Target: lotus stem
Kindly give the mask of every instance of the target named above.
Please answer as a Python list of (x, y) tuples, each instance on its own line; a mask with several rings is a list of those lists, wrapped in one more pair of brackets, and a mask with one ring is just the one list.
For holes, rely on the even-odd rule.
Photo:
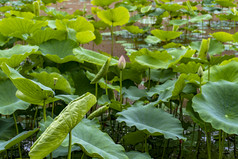
[[(18, 127), (17, 125), (17, 122), (16, 117), (14, 112), (13, 115), (13, 116), (16, 129), (16, 133), (18, 136), (19, 132)], [(18, 143), (18, 146), (20, 158), (22, 158), (21, 147), (20, 148), (20, 143)]]
[(234, 158), (236, 158), (236, 135), (234, 135)]
[(108, 95), (108, 91), (107, 82), (108, 81), (107, 78), (107, 73), (105, 79), (106, 77), (106, 95)]
[(81, 157), (81, 159), (85, 158), (84, 157), (84, 152)]
[(145, 152), (149, 154), (148, 146), (147, 139), (149, 136), (148, 134), (145, 139)]
[(122, 75), (122, 70), (120, 68), (120, 102), (121, 108), (120, 109), (122, 110), (123, 97), (122, 92), (122, 79), (123, 73)]
[(165, 155), (166, 150), (168, 143), (168, 138), (167, 140), (165, 139), (164, 138), (164, 142), (163, 153), (161, 159), (163, 159)]
[(45, 122), (46, 120), (46, 108), (45, 99), (43, 102), (43, 118)]
[(69, 136), (69, 140), (68, 151), (68, 155), (67, 159), (71, 159), (71, 154), (72, 144), (71, 146), (72, 140), (72, 136), (71, 131), (70, 129)]
[(113, 33), (114, 35), (113, 30), (113, 24), (111, 27), (111, 56), (113, 56), (114, 42), (114, 38)]
[(150, 85), (151, 73), (151, 69), (149, 67), (148, 74), (148, 90), (150, 90), (150, 87), (151, 83)]
[(196, 149), (196, 153), (195, 157), (199, 158), (198, 157), (199, 148), (200, 144), (201, 136), (200, 126), (198, 130), (197, 144)]
[(205, 131), (207, 140), (206, 139), (207, 145), (207, 147), (208, 159), (211, 159), (211, 139), (210, 134), (207, 130), (206, 123), (204, 122)]
[(208, 81), (210, 81), (210, 63), (209, 61), (208, 70)]
[(222, 159), (223, 155), (223, 151), (225, 136), (224, 138), (225, 135), (223, 131), (221, 130), (219, 130), (219, 159)]
[(52, 107), (52, 114), (51, 115), (53, 119), (54, 116), (54, 102), (53, 100)]
[(36, 109), (34, 116), (32, 129), (34, 129), (37, 116), (38, 110), (38, 106), (37, 104)]
[(236, 23), (234, 19), (234, 35), (236, 32)]

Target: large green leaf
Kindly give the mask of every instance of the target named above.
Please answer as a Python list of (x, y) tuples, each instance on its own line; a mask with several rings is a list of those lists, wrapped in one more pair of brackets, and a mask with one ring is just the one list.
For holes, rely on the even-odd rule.
[(11, 36), (19, 38), (24, 40), (28, 40), (27, 39), (31, 34), (37, 32), (35, 31), (41, 30), (41, 28), (47, 25), (47, 22), (45, 21), (35, 21), (27, 19), (20, 18), (14, 17), (16, 18), (5, 18), (0, 21), (0, 31), (3, 35), (7, 36)]
[(120, 0), (102, 0), (104, 1), (100, 0), (93, 0), (90, 2), (94, 5), (103, 7), (108, 6), (114, 2), (118, 1)]
[(139, 100), (140, 98), (148, 96), (146, 94), (146, 90), (144, 89), (140, 89), (134, 86), (131, 86), (127, 89), (123, 88), (122, 91), (124, 93), (123, 97), (126, 98), (130, 98), (128, 99), (132, 100), (136, 101), (134, 100)]
[(14, 137), (15, 135), (15, 129), (16, 131), (14, 120), (13, 118), (0, 118), (0, 126), (1, 124), (0, 131), (0, 140), (8, 140)]
[(148, 155), (150, 154), (144, 153), (143, 153), (136, 151), (129, 151), (131, 152), (127, 152), (126, 154), (129, 158), (130, 159), (153, 159)]
[[(119, 144), (115, 144), (108, 134), (103, 132), (96, 126), (90, 121), (86, 119), (83, 119), (72, 131), (72, 144), (76, 144), (80, 146), (81, 148), (88, 156), (97, 158), (102, 159), (128, 159), (124, 152), (124, 148), (120, 145)], [(68, 143), (66, 139), (62, 145), (68, 145)]]
[(194, 109), (205, 122), (211, 123), (212, 127), (218, 130), (222, 130), (227, 133), (230, 134), (238, 134), (238, 125), (237, 121), (238, 119), (237, 115), (238, 107), (237, 101), (238, 97), (237, 90), (238, 92), (238, 85), (237, 83), (221, 80), (222, 81), (214, 82), (210, 82), (202, 86), (202, 94), (199, 94), (194, 97), (192, 101), (193, 103), (192, 107), (194, 108)]
[(55, 72), (51, 73), (48, 73), (44, 71), (43, 71), (39, 73), (34, 72), (29, 74), (35, 78), (41, 83), (46, 86), (51, 88), (52, 89), (61, 90), (70, 94), (74, 93), (73, 92), (73, 88), (71, 88), (70, 83), (60, 74)]
[(226, 32), (216, 32), (211, 35), (217, 40), (223, 42), (233, 41), (233, 35)]
[(140, 27), (133, 25), (129, 25), (131, 26), (125, 26), (120, 28), (125, 29), (129, 32), (133, 34), (143, 34), (145, 31), (144, 30), (139, 28)]
[(15, 94), (17, 90), (16, 88), (10, 80), (6, 80), (2, 81), (1, 79), (0, 84), (0, 91), (1, 89), (0, 96), (0, 114), (5, 115), (9, 115), (13, 114), (16, 110), (26, 110), (29, 106), (30, 104), (21, 100), (17, 98)]
[(0, 64), (4, 62), (8, 64), (8, 65), (12, 67), (16, 67), (20, 65), (20, 63), (24, 60), (30, 55), (37, 52), (37, 51), (39, 47), (37, 46), (21, 45), (18, 44), (13, 47), (9, 49), (1, 50), (0, 51)]
[(202, 64), (198, 63), (193, 62), (195, 61), (190, 61), (192, 62), (188, 62), (187, 64), (182, 63), (179, 65), (174, 65), (173, 69), (175, 73), (176, 72), (185, 73), (187, 74), (192, 73), (194, 74), (197, 73), (198, 69)]
[[(107, 61), (108, 57), (108, 56), (95, 52), (94, 51), (85, 49), (81, 47), (74, 49), (73, 52), (78, 59), (79, 61), (83, 62), (83, 61), (94, 64), (98, 65), (102, 65), (101, 66)], [(118, 60), (112, 58), (110, 64), (111, 65), (116, 65), (118, 64)]]
[(172, 140), (182, 139), (186, 140), (186, 138), (182, 136), (183, 130), (183, 129), (179, 120), (175, 118), (170, 114), (166, 112), (161, 109), (156, 108), (152, 106), (139, 106), (135, 107), (135, 106), (116, 114), (120, 115), (117, 120), (120, 122), (124, 122), (129, 126), (136, 126), (138, 130), (142, 130), (147, 134), (155, 136), (163, 134), (166, 139), (174, 139)]
[(111, 26), (116, 26), (120, 25), (121, 26), (125, 24), (129, 21), (130, 15), (128, 10), (124, 7), (120, 7), (113, 9), (103, 10), (99, 12), (97, 12), (97, 15), (102, 21)]
[(82, 32), (78, 32), (76, 35), (76, 37), (80, 44), (84, 44), (94, 40), (96, 37), (92, 31), (84, 31)]
[(60, 146), (63, 141), (69, 132), (82, 120), (85, 115), (96, 102), (96, 97), (89, 93), (87, 93), (69, 103), (47, 128), (44, 132), (37, 140), (33, 145), (30, 152), (29, 153), (30, 158), (33, 159), (43, 158)]
[[(225, 65), (217, 66), (219, 65), (212, 66), (210, 69), (210, 81), (214, 81), (213, 82), (221, 80), (226, 80), (232, 82), (238, 82), (238, 62), (234, 61), (231, 61), (231, 62)], [(204, 78), (203, 76), (204, 81), (208, 81), (208, 71), (207, 71), (205, 72), (204, 73)]]
[[(11, 80), (17, 89), (22, 93), (19, 93), (25, 97), (21, 100), (26, 99), (34, 99), (35, 103), (31, 103), (34, 104), (38, 104), (43, 105), (44, 102), (47, 103), (51, 102), (53, 100), (54, 94), (53, 90), (52, 89), (32, 80), (25, 78), (15, 70), (4, 63), (1, 68), (4, 72)], [(20, 97), (22, 96), (18, 96), (18, 98)]]
[(199, 15), (194, 17), (189, 20), (189, 21), (193, 23), (200, 22), (205, 21), (203, 20), (208, 20), (212, 19), (212, 16), (209, 14), (205, 14), (203, 15)]
[(171, 31), (167, 31), (155, 29), (156, 30), (152, 30), (151, 33), (158, 38), (163, 41), (168, 41), (174, 39), (178, 37), (183, 33), (181, 32)]
[(38, 131), (39, 130), (38, 128), (33, 130), (27, 131), (22, 132), (13, 138), (7, 141), (0, 141), (0, 152), (4, 151), (11, 148), (13, 146), (17, 144), (18, 143), (19, 143), (32, 135)]
[(43, 55), (54, 62), (59, 63), (65, 63), (71, 61), (79, 61), (73, 54), (73, 49), (77, 47), (78, 46), (76, 42), (69, 40), (57, 41), (59, 40), (50, 40), (46, 42), (41, 44), (39, 48)]

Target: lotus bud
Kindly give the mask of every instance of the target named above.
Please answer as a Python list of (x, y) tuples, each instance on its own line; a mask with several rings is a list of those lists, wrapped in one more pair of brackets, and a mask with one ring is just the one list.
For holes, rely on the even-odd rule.
[(55, 86), (58, 80), (58, 78), (53, 78), (54, 82), (54, 84)]
[(33, 4), (33, 10), (35, 15), (38, 16), (40, 15), (40, 3), (38, 1), (34, 1)]
[(203, 76), (203, 69), (201, 65), (198, 70), (198, 73), (197, 73), (200, 78)]
[(126, 65), (126, 61), (123, 55), (121, 55), (121, 56), (118, 63), (118, 68), (122, 70), (123, 69), (125, 69)]

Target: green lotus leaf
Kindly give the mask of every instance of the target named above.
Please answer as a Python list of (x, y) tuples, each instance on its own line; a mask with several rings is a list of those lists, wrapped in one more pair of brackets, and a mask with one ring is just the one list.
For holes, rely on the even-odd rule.
[(54, 62), (59, 63), (65, 63), (71, 61), (75, 61), (80, 62), (73, 54), (73, 49), (79, 46), (78, 45), (76, 42), (75, 42), (71, 40), (65, 40), (61, 41), (55, 40), (50, 40), (46, 42), (41, 44), (39, 48), (43, 55)]
[(41, 28), (46, 26), (47, 24), (47, 22), (43, 21), (34, 21), (29, 19), (25, 19), (14, 17), (16, 18), (5, 18), (0, 21), (0, 27), (1, 33), (5, 36), (10, 36), (19, 38), (25, 40), (27, 40), (28, 36), (29, 36), (33, 33), (39, 30), (41, 30)]
[(162, 95), (166, 90), (170, 90), (170, 96), (168, 97), (172, 97), (172, 92), (174, 88), (174, 86), (176, 82), (176, 80), (167, 80), (165, 83), (158, 85), (155, 86), (150, 89), (147, 93), (148, 96), (151, 97), (156, 94), (159, 94), (161, 97)]
[(150, 11), (152, 7), (151, 5), (147, 6), (141, 8), (141, 13), (146, 13)]
[(140, 56), (136, 56), (135, 59), (135, 61), (139, 63), (140, 65), (145, 66), (149, 68), (156, 69), (163, 68), (167, 68), (170, 60), (172, 60), (172, 56), (170, 54), (165, 51), (161, 52), (157, 51), (157, 52), (150, 53), (150, 52)]
[(236, 32), (232, 37), (234, 42), (238, 42), (238, 32)]
[(38, 131), (39, 130), (38, 128), (33, 130), (27, 131), (22, 132), (13, 138), (7, 141), (0, 141), (0, 154), (3, 150), (4, 151), (11, 148), (13, 146), (19, 143), (32, 135)]
[(237, 7), (237, 5), (232, 2), (234, 1), (224, 0), (215, 0), (215, 4), (216, 3), (223, 7), (228, 7), (226, 8), (231, 7)]
[(181, 9), (184, 8), (183, 6), (175, 3), (173, 4), (162, 4), (161, 7), (163, 9), (170, 12), (176, 12), (176, 11)]
[(94, 34), (96, 38), (93, 40), (96, 45), (97, 45), (101, 44), (102, 40), (102, 36), (100, 32), (98, 31), (100, 30), (96, 30), (95, 29)]
[(120, 1), (118, 0), (102, 0), (104, 1), (100, 0), (93, 0), (90, 2), (94, 5), (102, 7), (108, 6), (114, 2)]
[(5, 17), (8, 18), (15, 17), (13, 16), (17, 17), (21, 17), (27, 19), (33, 19), (35, 16), (36, 15), (31, 12), (26, 12), (20, 11), (12, 10), (9, 12), (5, 13)]
[(120, 25), (121, 26), (125, 24), (129, 21), (130, 15), (128, 10), (124, 7), (120, 7), (113, 9), (103, 10), (99, 12), (97, 12), (97, 15), (102, 21), (111, 26), (116, 26)]
[(8, 41), (8, 38), (0, 33), (0, 46), (4, 46)]
[(129, 12), (131, 12), (136, 11), (137, 7), (137, 6), (132, 5), (134, 4), (128, 4), (121, 2), (119, 2), (115, 4), (115, 7), (120, 7), (121, 6), (127, 8)]
[(70, 102), (61, 112), (44, 132), (36, 141), (31, 148), (30, 152), (29, 153), (30, 158), (34, 159), (43, 158), (60, 146), (63, 141), (69, 132), (82, 120), (85, 115), (96, 102), (96, 97), (89, 93), (87, 93)]
[(66, 37), (66, 32), (61, 30), (56, 30), (49, 28), (44, 29), (46, 30), (38, 30), (31, 34), (33, 35), (29, 36), (27, 40), (26, 40), (29, 44), (34, 45), (40, 45), (42, 43), (52, 39), (60, 40), (64, 40)]
[(173, 71), (176, 72), (178, 72), (187, 74), (191, 73), (196, 74), (198, 70), (198, 68), (203, 64), (197, 63), (194, 62), (194, 61), (190, 61), (192, 62), (188, 62), (187, 64), (182, 63), (179, 65), (173, 67)]
[(120, 28), (124, 29), (133, 34), (142, 34), (146, 32), (144, 30), (139, 28), (140, 27), (133, 25), (129, 25), (131, 26), (124, 26)]
[(151, 44), (156, 44), (161, 42), (161, 40), (155, 36), (152, 36), (150, 35), (148, 36), (144, 39), (146, 43)]
[(188, 20), (184, 20), (177, 19), (173, 20), (170, 20), (169, 22), (170, 24), (180, 26), (188, 23)]
[(145, 133), (150, 135), (155, 136), (163, 134), (166, 139), (171, 139), (175, 140), (180, 139), (186, 140), (186, 138), (182, 136), (183, 130), (183, 129), (179, 120), (175, 118), (170, 114), (166, 112), (161, 109), (156, 108), (153, 106), (136, 106), (138, 107), (133, 106), (119, 113), (116, 113), (120, 116), (116, 119), (120, 122), (124, 122), (129, 126), (136, 126), (138, 130), (143, 130)]
[(183, 33), (181, 32), (171, 31), (167, 31), (155, 29), (156, 30), (152, 30), (151, 33), (158, 38), (163, 41), (168, 41), (174, 39), (175, 39), (181, 35)]
[(199, 94), (194, 97), (192, 101), (193, 102), (192, 106), (194, 110), (194, 111), (198, 112), (199, 115), (202, 120), (208, 123), (211, 123), (212, 127), (218, 130), (222, 130), (227, 133), (230, 134), (238, 134), (237, 111), (238, 107), (237, 102), (238, 96), (236, 92), (238, 91), (238, 85), (237, 83), (221, 80), (222, 81), (213, 82), (209, 82), (206, 84), (202, 86), (202, 93)]
[(138, 131), (138, 130), (134, 132), (130, 132), (126, 134), (122, 137), (123, 143), (124, 144), (127, 146), (132, 145), (134, 146), (139, 143), (143, 143), (145, 140), (147, 136), (143, 131)]
[[(120, 145), (119, 144), (115, 144), (114, 142), (107, 133), (102, 132), (93, 122), (87, 119), (83, 119), (72, 131), (72, 145), (76, 144), (80, 146), (84, 153), (91, 157), (93, 157), (101, 159), (128, 159), (124, 152), (124, 148)], [(68, 146), (68, 142), (66, 139), (62, 144), (66, 146), (67, 144)]]
[(30, 55), (36, 53), (39, 47), (37, 46), (21, 45), (18, 44), (13, 47), (9, 49), (1, 50), (0, 51), (0, 64), (4, 62), (8, 64), (8, 65), (12, 67), (16, 67), (20, 65), (20, 63), (24, 60)]
[(74, 100), (80, 96), (76, 95), (69, 95), (59, 94), (61, 95), (56, 95), (55, 98), (62, 100), (67, 104), (68, 104), (73, 100)]
[(78, 32), (76, 35), (76, 37), (80, 44), (84, 44), (94, 40), (96, 38), (93, 32), (91, 31), (85, 31), (81, 32)]
[[(216, 40), (210, 39), (210, 43), (208, 51), (209, 54), (212, 55), (221, 54), (224, 50), (224, 45), (220, 42)], [(192, 42), (190, 45), (192, 49), (198, 50), (200, 52), (201, 41), (195, 41), (197, 42)]]
[(174, 48), (178, 48), (182, 46), (182, 44), (178, 43), (171, 42), (165, 45), (163, 45), (164, 50), (165, 49)]
[[(15, 70), (4, 63), (1, 68), (4, 72), (11, 80), (15, 86), (24, 96), (25, 97), (33, 99), (39, 101), (39, 103), (31, 103), (34, 104), (40, 104), (41, 102), (41, 106), (44, 102), (44, 101), (47, 103), (51, 101), (53, 99), (54, 95), (54, 91), (50, 88), (43, 85), (42, 84), (29, 79), (25, 78), (21, 75)], [(28, 102), (27, 100), (26, 102)]]
[[(78, 47), (73, 50), (74, 55), (78, 58), (78, 60), (83, 62), (84, 61), (97, 65), (101, 65), (101, 66), (107, 61), (108, 57), (108, 56), (95, 52), (94, 51), (85, 49), (81, 47)], [(118, 64), (118, 60), (112, 58), (110, 64), (111, 65), (116, 65)]]
[[(150, 72), (150, 76), (151, 80), (156, 81), (160, 82), (158, 83), (163, 83), (167, 81), (167, 80), (174, 79), (176, 74), (172, 69), (165, 69), (159, 70), (155, 69), (151, 69)], [(146, 73), (147, 77), (149, 74), (148, 70)]]
[(134, 101), (138, 100), (143, 97), (146, 97), (146, 90), (144, 89), (140, 89), (134, 86), (130, 86), (128, 89), (124, 88), (122, 90), (123, 94), (124, 93), (123, 97), (125, 98), (129, 98), (130, 100), (134, 100)]
[(233, 41), (233, 35), (226, 32), (215, 32), (217, 33), (213, 33), (212, 36), (217, 40), (223, 42)]
[(194, 17), (189, 20), (189, 22), (193, 23), (200, 22), (205, 21), (203, 20), (208, 20), (212, 19), (212, 16), (209, 14), (205, 14), (203, 15), (199, 15)]
[(39, 73), (34, 72), (29, 74), (38, 80), (39, 82), (48, 87), (49, 87), (54, 90), (54, 89), (57, 90), (61, 90), (67, 93), (72, 94), (73, 92), (73, 88), (71, 87), (69, 82), (60, 74), (55, 72), (51, 73), (48, 73), (44, 71), (43, 71)]
[(126, 156), (127, 155), (129, 159), (153, 159), (148, 155), (150, 154), (144, 153), (143, 153), (136, 151), (129, 151), (131, 152), (126, 152)]
[(16, 135), (15, 132), (16, 128), (15, 127), (14, 119), (12, 118), (0, 118), (0, 126), (1, 124), (0, 131), (0, 140), (8, 140), (12, 138)]
[(221, 64), (219, 63), (226, 64), (224, 63), (231, 60), (232, 61), (235, 57), (235, 55), (224, 55), (222, 56), (211, 56), (211, 57), (210, 65), (214, 65)]
[[(224, 80), (232, 82), (238, 82), (238, 62), (234, 61), (231, 61), (231, 62), (225, 65), (220, 65), (222, 66), (216, 65), (211, 67), (210, 70), (210, 81), (215, 82), (220, 80)], [(205, 71), (204, 74), (203, 78), (205, 82), (208, 80), (208, 71)]]
[(67, 25), (68, 28), (72, 28), (73, 29), (77, 32), (81, 32), (88, 31), (94, 32), (95, 29), (94, 28), (93, 24), (86, 20), (84, 17), (81, 16), (79, 17), (75, 20), (64, 21)]
[(189, 58), (193, 56), (196, 51), (197, 50), (183, 49), (173, 49), (167, 52), (173, 57), (173, 59), (169, 61), (168, 67), (172, 67), (172, 66), (177, 64), (179, 63), (181, 59), (185, 58)]
[(1, 79), (0, 84), (0, 91), (1, 89), (0, 96), (0, 114), (5, 115), (9, 115), (13, 114), (16, 110), (26, 110), (30, 105), (30, 103), (25, 102), (17, 98), (15, 94), (17, 90), (16, 88), (10, 80), (6, 80), (2, 81)]

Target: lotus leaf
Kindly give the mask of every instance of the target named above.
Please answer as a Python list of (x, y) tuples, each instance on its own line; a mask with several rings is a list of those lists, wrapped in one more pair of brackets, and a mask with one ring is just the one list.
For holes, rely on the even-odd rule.
[(129, 151), (131, 152), (127, 152), (126, 154), (129, 158), (130, 159), (152, 159), (147, 153), (143, 153), (135, 151)]
[(136, 106), (138, 107), (133, 106), (119, 113), (116, 113), (120, 116), (116, 119), (120, 122), (124, 122), (129, 126), (136, 126), (138, 130), (143, 130), (146, 134), (154, 136), (157, 136), (163, 134), (166, 139), (171, 139), (175, 140), (180, 139), (186, 140), (186, 138), (182, 136), (183, 130), (183, 129), (179, 120), (175, 118), (170, 114), (161, 109), (156, 108), (153, 106)]
[(176, 19), (174, 20), (170, 20), (169, 23), (173, 25), (177, 25), (180, 26), (188, 23), (188, 20), (184, 20)]
[(212, 17), (210, 14), (206, 14), (202, 15), (199, 15), (194, 17), (189, 20), (189, 21), (193, 23), (200, 22), (205, 20), (209, 20), (213, 18)]
[(104, 1), (100, 0), (93, 0), (90, 2), (94, 5), (102, 7), (108, 6), (114, 2), (118, 1), (120, 0), (102, 0)]
[(25, 40), (27, 40), (28, 36), (30, 36), (30, 34), (34, 33), (39, 30), (41, 30), (41, 28), (47, 25), (47, 22), (43, 21), (35, 21), (35, 22), (29, 19), (25, 19), (19, 18), (15, 17), (17, 18), (6, 18), (2, 19), (0, 23), (0, 27), (1, 33), (5, 36), (10, 36), (19, 38)]
[(142, 14), (146, 13), (150, 11), (152, 7), (151, 5), (147, 6), (141, 8), (141, 13), (144, 13)]
[(20, 63), (24, 60), (30, 55), (36, 53), (39, 47), (37, 46), (21, 45), (18, 44), (13, 47), (9, 49), (4, 50), (0, 50), (0, 64), (4, 62), (8, 64), (8, 65), (12, 67), (16, 67), (20, 65)]
[[(108, 58), (108, 56), (95, 52), (94, 51), (85, 49), (81, 47), (79, 47), (75, 49), (74, 48), (73, 52), (80, 62), (81, 61), (85, 61), (89, 63), (95, 64), (96, 65), (100, 65), (102, 66)], [(111, 65), (117, 65), (118, 62), (119, 61), (112, 58), (110, 64)]]
[[(80, 146), (84, 153), (86, 153), (88, 156), (97, 158), (102, 159), (128, 159), (124, 152), (124, 148), (120, 145), (119, 144), (115, 144), (114, 142), (107, 133), (102, 132), (93, 122), (87, 119), (83, 119), (72, 131), (72, 145), (76, 144)], [(66, 139), (62, 144), (66, 146), (68, 143)]]
[(124, 144), (128, 146), (131, 145), (135, 146), (135, 145), (139, 143), (143, 143), (145, 140), (147, 136), (143, 131), (137, 131), (133, 132), (130, 132), (124, 135), (122, 139)]
[(6, 80), (2, 81), (1, 79), (0, 84), (0, 91), (1, 89), (0, 96), (0, 114), (5, 115), (9, 115), (13, 114), (16, 110), (26, 110), (30, 105), (30, 103), (25, 102), (17, 98), (15, 94), (17, 90), (10, 80)]
[(120, 7), (113, 9), (103, 10), (99, 12), (97, 12), (97, 16), (104, 22), (110, 26), (116, 26), (120, 25), (121, 26), (125, 24), (129, 21), (130, 15), (128, 10), (124, 7)]
[(226, 32), (215, 32), (217, 33), (213, 33), (212, 36), (217, 40), (223, 42), (233, 41), (233, 35)]
[(146, 43), (151, 44), (156, 44), (161, 42), (161, 40), (155, 36), (152, 36), (150, 35), (148, 36), (144, 39)]
[(174, 39), (178, 37), (183, 33), (181, 32), (171, 31), (167, 31), (155, 29), (156, 30), (152, 30), (151, 33), (158, 38), (163, 41), (168, 41)]
[(123, 87), (122, 92), (124, 93), (123, 97), (125, 98), (129, 98), (130, 100), (134, 100), (134, 101), (138, 100), (143, 97), (146, 97), (146, 90), (144, 89), (140, 89), (134, 86), (131, 86), (127, 89)]
[[(220, 80), (224, 80), (232, 82), (238, 82), (238, 62), (234, 61), (231, 61), (231, 62), (225, 65), (220, 65), (222, 66), (216, 65), (211, 67), (210, 70), (210, 81), (211, 81), (215, 82)], [(205, 82), (208, 80), (208, 71), (206, 71), (205, 73), (204, 71), (204, 76), (203, 78)]]
[(129, 25), (131, 26), (125, 26), (120, 28), (125, 29), (129, 32), (133, 34), (143, 34), (145, 31), (144, 30), (139, 28), (140, 27), (133, 25)]
[(65, 63), (71, 61), (76, 61), (80, 62), (73, 54), (73, 49), (77, 47), (78, 46), (77, 43), (71, 40), (65, 40), (61, 41), (55, 40), (50, 40), (46, 42), (41, 44), (39, 48), (43, 55), (54, 62), (59, 63)]
[[(19, 91), (17, 92), (20, 93), (24, 98), (21, 100), (26, 99), (30, 99), (34, 101), (38, 101), (35, 103), (31, 103), (34, 104), (38, 104), (43, 105), (44, 102), (47, 103), (52, 101), (54, 96), (54, 93), (52, 89), (32, 80), (25, 78), (21, 75), (15, 70), (4, 63), (1, 68), (4, 72), (11, 80), (15, 86)], [(19, 95), (18, 98), (20, 97)], [(27, 100), (26, 102), (28, 102)]]
[(9, 118), (3, 119), (5, 118), (1, 118), (0, 121), (0, 126), (1, 124), (0, 131), (0, 140), (7, 140), (13, 138), (15, 135), (15, 129), (16, 131), (14, 120), (13, 118)]
[(96, 38), (93, 32), (91, 31), (85, 31), (81, 32), (78, 32), (76, 35), (76, 37), (80, 44), (84, 44), (94, 40)]
[(19, 143), (32, 135), (38, 131), (39, 130), (38, 128), (33, 130), (27, 131), (22, 132), (13, 138), (7, 141), (0, 141), (0, 152), (4, 151), (11, 148), (13, 146)]
[(203, 64), (197, 63), (196, 63), (193, 61), (189, 62), (187, 64), (181, 63), (180, 65), (176, 66), (173, 67), (173, 71), (176, 72), (184, 73), (188, 74), (191, 73), (196, 74), (198, 70), (198, 68)]
[(198, 112), (199, 115), (202, 120), (208, 123), (211, 123), (212, 127), (218, 130), (222, 130), (227, 133), (230, 134), (238, 134), (238, 126), (237, 122), (238, 118), (236, 113), (238, 108), (237, 101), (238, 97), (236, 92), (238, 91), (238, 85), (237, 83), (221, 80), (222, 81), (213, 82), (209, 82), (206, 84), (202, 86), (202, 93), (199, 94), (194, 97), (192, 101), (193, 102), (192, 106), (194, 110), (194, 111)]
[(183, 6), (175, 3), (173, 4), (162, 4), (161, 7), (163, 9), (170, 12), (176, 12), (176, 11), (181, 9), (185, 7)]
[(34, 72), (29, 74), (32, 76), (37, 79), (40, 83), (48, 87), (49, 87), (54, 90), (54, 89), (57, 90), (61, 90), (67, 93), (72, 94), (73, 92), (73, 88), (71, 88), (70, 83), (60, 74), (55, 72), (51, 73), (48, 73), (44, 71), (43, 71), (39, 73)]
[(35, 159), (39, 158), (43, 158), (60, 146), (63, 141), (69, 132), (82, 120), (85, 115), (96, 102), (96, 97), (89, 93), (87, 93), (70, 102), (54, 120), (50, 125), (44, 132), (36, 141), (31, 148), (31, 150), (29, 153), (30, 158)]

